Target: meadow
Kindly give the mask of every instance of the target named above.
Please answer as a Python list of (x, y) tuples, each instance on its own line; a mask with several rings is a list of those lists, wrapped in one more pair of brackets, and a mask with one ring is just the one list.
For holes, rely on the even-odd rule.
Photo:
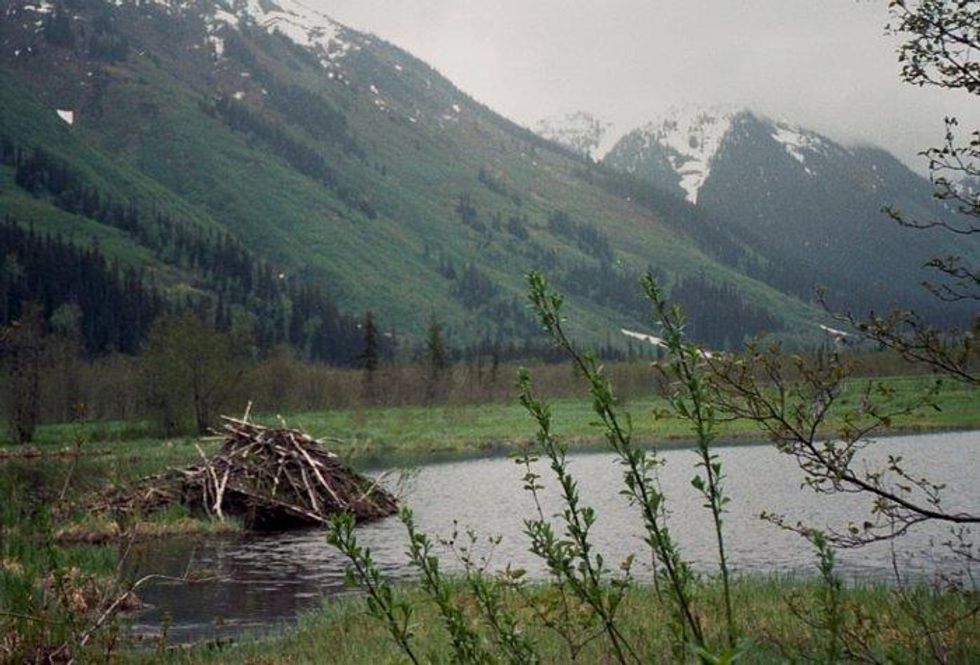
[[(329, 447), (349, 463), (361, 467), (418, 463), (442, 459), (513, 452), (534, 438), (535, 423), (514, 397), (490, 401), (377, 407), (361, 405), (327, 410), (300, 410), (284, 413), (253, 413), (255, 421), (272, 425), (283, 423), (327, 440)], [(110, 466), (125, 461), (125, 475), (133, 476), (157, 472), (169, 465), (191, 463), (200, 456), (195, 446), (200, 444), (206, 453), (216, 445), (215, 439), (184, 436), (159, 437), (152, 422), (136, 420), (41, 425), (31, 446), (0, 445), (0, 458), (37, 454), (70, 456), (80, 441), (82, 455), (97, 457)], [(938, 408), (922, 407), (912, 414), (897, 418), (885, 432), (902, 433), (980, 428), (980, 398), (972, 387), (946, 381), (937, 396)], [(654, 394), (637, 391), (619, 402), (633, 414), (636, 434), (642, 444), (652, 446), (683, 446), (692, 443), (688, 424), (669, 413), (666, 400)], [(592, 403), (587, 397), (566, 395), (550, 400), (558, 433), (574, 450), (602, 444), (602, 431), (596, 425)], [(895, 391), (895, 401), (912, 403), (933, 380), (927, 375), (852, 379), (834, 405), (841, 415), (856, 405), (868, 381), (879, 381)], [(721, 437), (730, 442), (761, 442), (765, 436), (753, 422), (741, 420), (721, 425)], [(832, 416), (828, 430), (838, 424)]]

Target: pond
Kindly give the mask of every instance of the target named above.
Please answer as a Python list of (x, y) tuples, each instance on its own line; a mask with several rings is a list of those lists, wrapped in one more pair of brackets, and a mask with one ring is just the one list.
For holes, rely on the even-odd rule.
[[(188, 567), (211, 574), (214, 580), (195, 584), (161, 582), (140, 591), (146, 606), (133, 620), (136, 632), (154, 634), (166, 625), (168, 640), (179, 642), (273, 628), (290, 623), (302, 611), (318, 606), (323, 596), (353, 592), (344, 585), (345, 559), (325, 542), (324, 531), (312, 530), (272, 535), (154, 542), (142, 548), (135, 559), (139, 571), (181, 575)], [(760, 519), (762, 511), (776, 512), (815, 527), (843, 527), (851, 520), (863, 520), (871, 504), (866, 498), (851, 496), (825, 497), (801, 487), (802, 475), (792, 459), (765, 445), (738, 445), (717, 449), (725, 470), (727, 492), (732, 498), (725, 520), (726, 545), (732, 568), (739, 574), (815, 574), (813, 550), (804, 539)], [(421, 467), (407, 483), (403, 500), (414, 509), (418, 527), (434, 538), (450, 536), (457, 520), (461, 531), (471, 527), (484, 536), (501, 536), (492, 553), (493, 568), (511, 563), (539, 576), (543, 568), (528, 551), (522, 520), (536, 513), (530, 495), (521, 489), (523, 470), (514, 460), (500, 457), (437, 464)], [(947, 483), (943, 501), (947, 508), (976, 511), (980, 503), (980, 431), (882, 438), (865, 455), (870, 460), (901, 454), (908, 470)], [(622, 470), (612, 455), (605, 453), (572, 454), (570, 468), (579, 482), (584, 501), (596, 509), (595, 543), (611, 566), (635, 552), (637, 576), (649, 577), (651, 569), (638, 512), (619, 494)], [(694, 450), (665, 450), (659, 477), (668, 499), (669, 524), (685, 558), (699, 571), (714, 571), (716, 548), (710, 516), (690, 483), (696, 461)], [(955, 564), (941, 543), (948, 535), (948, 528), (916, 528), (899, 542), (897, 562), (904, 574), (928, 577)], [(394, 517), (358, 528), (359, 539), (371, 548), (377, 562), (391, 579), (410, 579), (414, 571), (406, 564), (404, 527)], [(886, 544), (878, 544), (838, 554), (839, 570), (848, 579), (892, 577), (892, 549)], [(538, 464), (546, 489), (545, 511), (553, 514), (558, 508), (556, 485), (545, 463)], [(445, 568), (454, 569), (452, 553), (445, 553)]]

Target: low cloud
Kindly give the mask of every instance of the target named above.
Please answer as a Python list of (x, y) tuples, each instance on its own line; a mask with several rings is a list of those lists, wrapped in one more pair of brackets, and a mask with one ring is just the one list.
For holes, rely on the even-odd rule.
[(597, 113), (623, 131), (639, 126), (674, 105), (713, 104), (748, 106), (759, 112), (808, 126), (845, 142), (878, 144), (891, 150), (912, 167), (923, 171), (924, 163), (915, 153), (941, 141), (943, 116), (958, 115), (964, 127), (980, 127), (980, 113), (975, 98), (960, 93), (910, 86), (899, 81), (894, 38), (883, 33), (888, 17), (885, 3), (848, 0), (745, 0), (735, 3), (700, 0), (534, 0), (497, 0), (493, 2), (461, 0), (310, 0), (318, 9), (351, 26), (377, 34), (427, 61), (471, 95), (512, 119), (531, 127), (541, 117), (580, 110)]

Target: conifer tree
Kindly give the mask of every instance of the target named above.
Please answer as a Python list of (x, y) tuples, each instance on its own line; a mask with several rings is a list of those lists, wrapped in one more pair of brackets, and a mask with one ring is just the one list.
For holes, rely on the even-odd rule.
[(378, 368), (380, 360), (379, 353), (379, 341), (378, 332), (374, 320), (373, 312), (369, 309), (365, 316), (363, 327), (363, 350), (361, 356), (362, 367), (367, 372), (369, 376)]
[(42, 307), (36, 303), (30, 303), (25, 306), (23, 317), (1, 331), (4, 371), (6, 377), (4, 401), (10, 434), (15, 444), (31, 443), (41, 415), (41, 376), (45, 355), (45, 321)]
[(429, 328), (426, 347), (426, 363), (428, 370), (426, 386), (426, 401), (430, 403), (443, 394), (445, 386), (445, 377), (449, 364), (449, 360), (443, 336), (442, 326), (433, 314)]

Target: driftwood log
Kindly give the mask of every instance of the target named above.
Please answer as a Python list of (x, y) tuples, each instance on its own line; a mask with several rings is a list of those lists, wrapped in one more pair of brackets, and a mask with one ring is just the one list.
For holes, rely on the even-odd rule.
[(377, 481), (358, 474), (306, 433), (294, 429), (265, 427), (248, 421), (224, 417), (223, 445), (215, 455), (208, 456), (198, 447), (202, 463), (148, 478), (127, 490), (108, 497), (105, 507), (111, 511), (138, 512), (145, 515), (173, 503), (182, 503), (193, 511), (221, 519), (231, 516), (241, 519), (245, 528), (253, 530), (276, 530), (325, 525), (335, 513), (350, 512), (361, 522), (382, 518), (397, 511), (396, 500)]

